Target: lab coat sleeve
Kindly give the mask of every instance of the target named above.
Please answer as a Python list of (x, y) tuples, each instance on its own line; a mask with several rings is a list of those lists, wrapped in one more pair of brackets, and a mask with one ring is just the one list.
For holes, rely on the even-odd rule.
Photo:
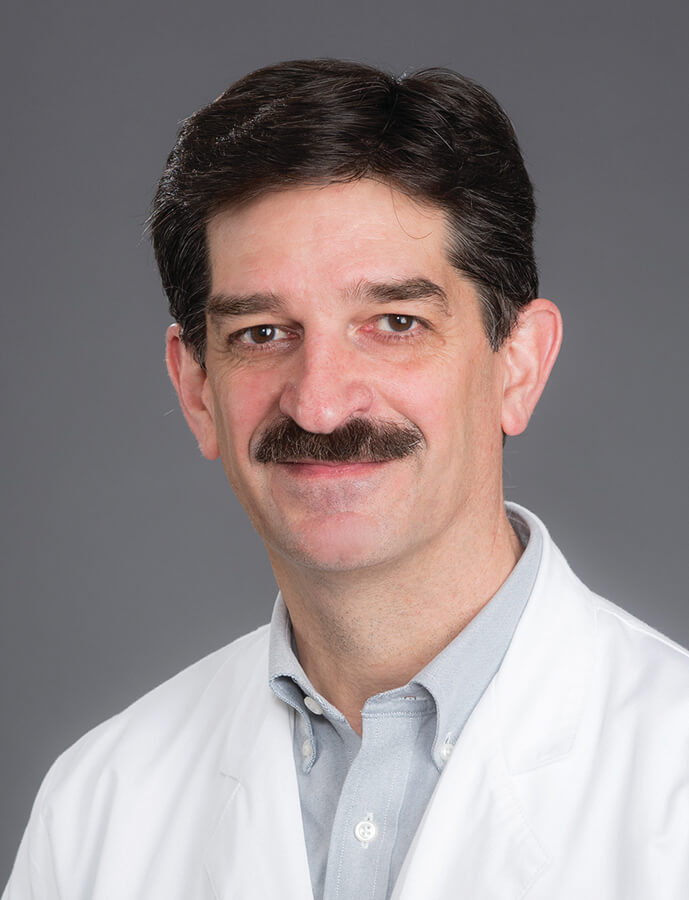
[(36, 803), (20, 845), (11, 876), (0, 900), (59, 900), (60, 897), (54, 875), (50, 842), (49, 836), (39, 808)]

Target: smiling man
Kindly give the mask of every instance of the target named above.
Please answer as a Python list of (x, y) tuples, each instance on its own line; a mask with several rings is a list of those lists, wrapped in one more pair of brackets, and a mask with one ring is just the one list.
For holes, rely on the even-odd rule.
[(167, 362), (184, 414), (205, 458), (221, 459), (229, 481), (265, 544), (280, 589), (271, 624), (204, 659), (89, 734), (55, 763), (38, 796), (6, 898), (317, 900), (484, 898), (681, 900), (689, 883), (689, 663), (686, 652), (580, 584), (534, 514), (502, 500), (503, 438), (524, 431), (559, 351), (562, 321), (554, 303), (538, 297), (532, 246), (533, 193), (510, 123), (488, 92), (455, 73), (433, 69), (398, 79), (364, 66), (334, 61), (303, 61), (270, 67), (245, 77), (185, 123), (161, 180), (151, 221), (156, 254), (175, 322), (167, 333)]

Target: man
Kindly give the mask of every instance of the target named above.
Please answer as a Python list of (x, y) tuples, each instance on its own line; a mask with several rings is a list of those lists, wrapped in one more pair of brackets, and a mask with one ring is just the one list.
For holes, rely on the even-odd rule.
[(280, 64), (249, 75), (185, 123), (161, 181), (150, 220), (156, 254), (175, 322), (167, 333), (167, 363), (185, 415), (205, 457), (221, 458), (229, 481), (265, 543), (280, 590), (271, 623), (191, 667), (82, 739), (55, 764), (40, 791), (5, 898), (23, 898), (217, 898), (531, 898), (537, 900), (684, 898), (689, 888), (689, 662), (686, 652), (581, 585), (534, 514), (503, 502), (501, 460), (504, 437), (524, 431), (561, 345), (558, 308), (538, 296), (532, 246), (533, 194), (511, 126), (492, 96), (450, 71), (428, 70), (399, 80), (351, 62), (317, 61)]

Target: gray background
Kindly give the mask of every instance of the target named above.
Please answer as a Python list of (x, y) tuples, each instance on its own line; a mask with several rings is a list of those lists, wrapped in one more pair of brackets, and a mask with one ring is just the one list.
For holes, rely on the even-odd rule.
[(180, 121), (250, 69), (283, 58), (330, 55), (358, 59), (397, 70), (444, 64), (472, 76), (494, 91), (514, 120), (539, 196), (538, 246), (544, 294), (559, 302), (564, 313), (566, 338), (559, 364), (526, 436), (508, 441), (506, 453), (506, 493), (540, 514), (585, 581), (685, 645), (689, 643), (689, 610), (685, 580), (687, 330), (687, 8), (685, 2), (499, 2), (495, 0), (347, 2), (183, 2), (35, 3), (14, 0), (6, 5), (2, 53), (3, 301), (2, 569), (0, 883), (6, 878), (40, 778), (56, 755), (86, 730), (189, 663), (268, 618), (276, 590), (262, 547), (225, 483), (221, 469), (202, 460), (183, 422), (163, 369), (163, 334), (168, 318), (143, 226), (152, 191)]

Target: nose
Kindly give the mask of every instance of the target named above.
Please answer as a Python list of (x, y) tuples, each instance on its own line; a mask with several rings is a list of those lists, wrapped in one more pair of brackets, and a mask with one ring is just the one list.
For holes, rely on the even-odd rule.
[(279, 406), (281, 412), (291, 418), (303, 429), (313, 433), (330, 433), (350, 419), (367, 414), (373, 404), (373, 392), (363, 376), (361, 361), (353, 358), (354, 354), (340, 343), (314, 335), (312, 340), (305, 340), (295, 360), (295, 366), (282, 391)]

